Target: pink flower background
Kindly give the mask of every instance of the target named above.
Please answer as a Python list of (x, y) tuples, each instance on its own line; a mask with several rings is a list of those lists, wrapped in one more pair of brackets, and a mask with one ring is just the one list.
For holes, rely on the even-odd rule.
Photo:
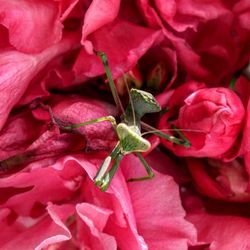
[[(250, 108), (249, 104), (250, 88), (249, 64), (250, 54), (250, 2), (246, 0), (215, 0), (211, 1), (177, 0), (136, 0), (42, 0), (0, 1), (0, 194), (0, 249), (6, 250), (53, 249), (79, 249), (110, 250), (114, 249), (221, 250), (250, 249), (250, 143)], [(125, 182), (130, 178), (145, 175), (144, 170), (139, 160), (132, 154), (125, 156), (107, 192), (102, 192), (93, 184), (93, 179), (104, 158), (108, 155), (117, 142), (117, 138), (110, 124), (106, 122), (82, 127), (72, 132), (65, 131), (52, 124), (47, 107), (51, 107), (58, 120), (68, 123), (77, 123), (108, 115), (118, 116), (104, 73), (103, 65), (93, 50), (105, 51), (119, 93), (126, 99), (125, 79), (137, 87), (153, 93), (165, 111), (145, 119), (168, 134), (174, 134), (172, 126), (179, 128), (192, 144), (189, 149), (153, 135), (147, 138), (153, 146), (145, 156), (156, 176), (152, 180), (140, 182)], [(235, 81), (234, 87), (230, 86), (231, 79)]]

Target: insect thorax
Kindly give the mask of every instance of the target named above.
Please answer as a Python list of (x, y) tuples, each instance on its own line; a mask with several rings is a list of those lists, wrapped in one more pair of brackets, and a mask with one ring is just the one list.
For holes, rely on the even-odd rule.
[(124, 123), (120, 123), (119, 125), (118, 123), (116, 130), (117, 130), (117, 134), (120, 142), (121, 150), (123, 154), (126, 154), (134, 152), (146, 152), (151, 146), (150, 142), (145, 139), (142, 137), (141, 136), (140, 129), (136, 126), (129, 126)]

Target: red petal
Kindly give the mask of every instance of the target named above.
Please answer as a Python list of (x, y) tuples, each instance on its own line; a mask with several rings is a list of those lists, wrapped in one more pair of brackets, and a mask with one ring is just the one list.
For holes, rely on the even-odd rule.
[[(112, 73), (113, 77), (116, 78), (120, 76), (134, 67), (138, 60), (147, 50), (154, 42), (157, 38), (161, 32), (139, 26), (128, 22), (122, 21), (117, 20), (91, 34), (90, 39), (92, 42), (95, 49), (96, 50), (104, 51), (107, 55)], [(76, 72), (77, 76), (83, 79), (100, 75), (104, 73), (104, 69), (100, 59), (96, 56), (87, 54), (85, 50), (82, 49), (74, 66), (74, 71)], [(112, 32), (112, 36), (107, 36), (107, 34), (111, 34)]]
[(56, 43), (61, 39), (62, 35), (62, 25), (59, 19), (59, 9), (58, 4), (54, 1), (47, 0), (39, 1), (32, 2), (27, 0), (21, 0), (17, 2), (15, 1), (1, 1), (0, 6), (0, 14), (2, 18), (0, 21), (9, 31), (9, 39), (11, 44), (16, 48), (21, 51), (29, 53), (36, 53)]

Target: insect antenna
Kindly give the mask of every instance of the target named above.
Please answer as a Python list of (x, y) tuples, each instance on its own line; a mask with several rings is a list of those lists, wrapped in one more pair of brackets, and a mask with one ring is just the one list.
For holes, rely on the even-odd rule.
[(148, 124), (141, 121), (142, 128), (146, 130), (148, 132), (155, 134), (160, 137), (168, 140), (176, 144), (181, 145), (188, 148), (189, 146), (190, 148), (191, 144), (190, 142), (185, 136), (178, 128), (174, 127), (173, 130), (178, 133), (181, 138), (178, 138), (172, 135), (166, 134), (161, 131), (162, 130), (157, 130), (157, 129), (149, 125)]
[(129, 87), (127, 81), (127, 80), (125, 77), (124, 80), (126, 88), (129, 98), (129, 102), (131, 106), (132, 115), (133, 119), (133, 125), (136, 126), (137, 124), (136, 125), (135, 111), (134, 104), (131, 96)]
[(154, 134), (158, 132), (169, 132), (171, 131), (178, 132), (176, 131), (181, 132), (191, 132), (200, 133), (204, 132), (202, 130), (190, 129), (179, 129), (176, 127), (177, 128), (161, 129), (157, 129), (149, 130), (145, 132), (142, 133), (142, 136), (149, 134)]

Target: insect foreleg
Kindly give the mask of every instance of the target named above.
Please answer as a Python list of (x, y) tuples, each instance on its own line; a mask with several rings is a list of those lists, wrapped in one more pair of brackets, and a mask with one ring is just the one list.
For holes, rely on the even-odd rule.
[[(111, 153), (110, 156), (106, 157), (98, 171), (96, 177), (95, 175), (94, 181), (95, 185), (97, 185), (102, 191), (106, 191), (109, 185), (109, 184), (113, 177), (119, 166), (119, 164), (123, 156), (120, 149), (120, 145), (119, 142)], [(109, 166), (112, 159), (114, 162), (111, 168), (107, 173)]]
[(103, 177), (107, 171), (110, 164), (111, 160), (115, 159), (120, 152), (120, 148), (119, 143), (118, 143), (115, 148), (114, 148), (109, 156), (105, 158), (96, 175), (94, 178), (95, 184), (98, 185), (98, 184), (103, 178)]
[(114, 176), (119, 166), (119, 164), (123, 156), (124, 155), (120, 154), (114, 159), (114, 163), (111, 168), (110, 171), (105, 174), (102, 180), (102, 181), (101, 185), (98, 185), (102, 191), (106, 191), (108, 187), (110, 182)]
[(147, 174), (147, 176), (146, 176), (135, 178), (128, 179), (127, 182), (140, 181), (151, 179), (154, 177), (154, 174), (151, 168), (147, 162), (141, 154), (142, 153), (136, 153), (137, 156), (143, 165), (146, 170)]

